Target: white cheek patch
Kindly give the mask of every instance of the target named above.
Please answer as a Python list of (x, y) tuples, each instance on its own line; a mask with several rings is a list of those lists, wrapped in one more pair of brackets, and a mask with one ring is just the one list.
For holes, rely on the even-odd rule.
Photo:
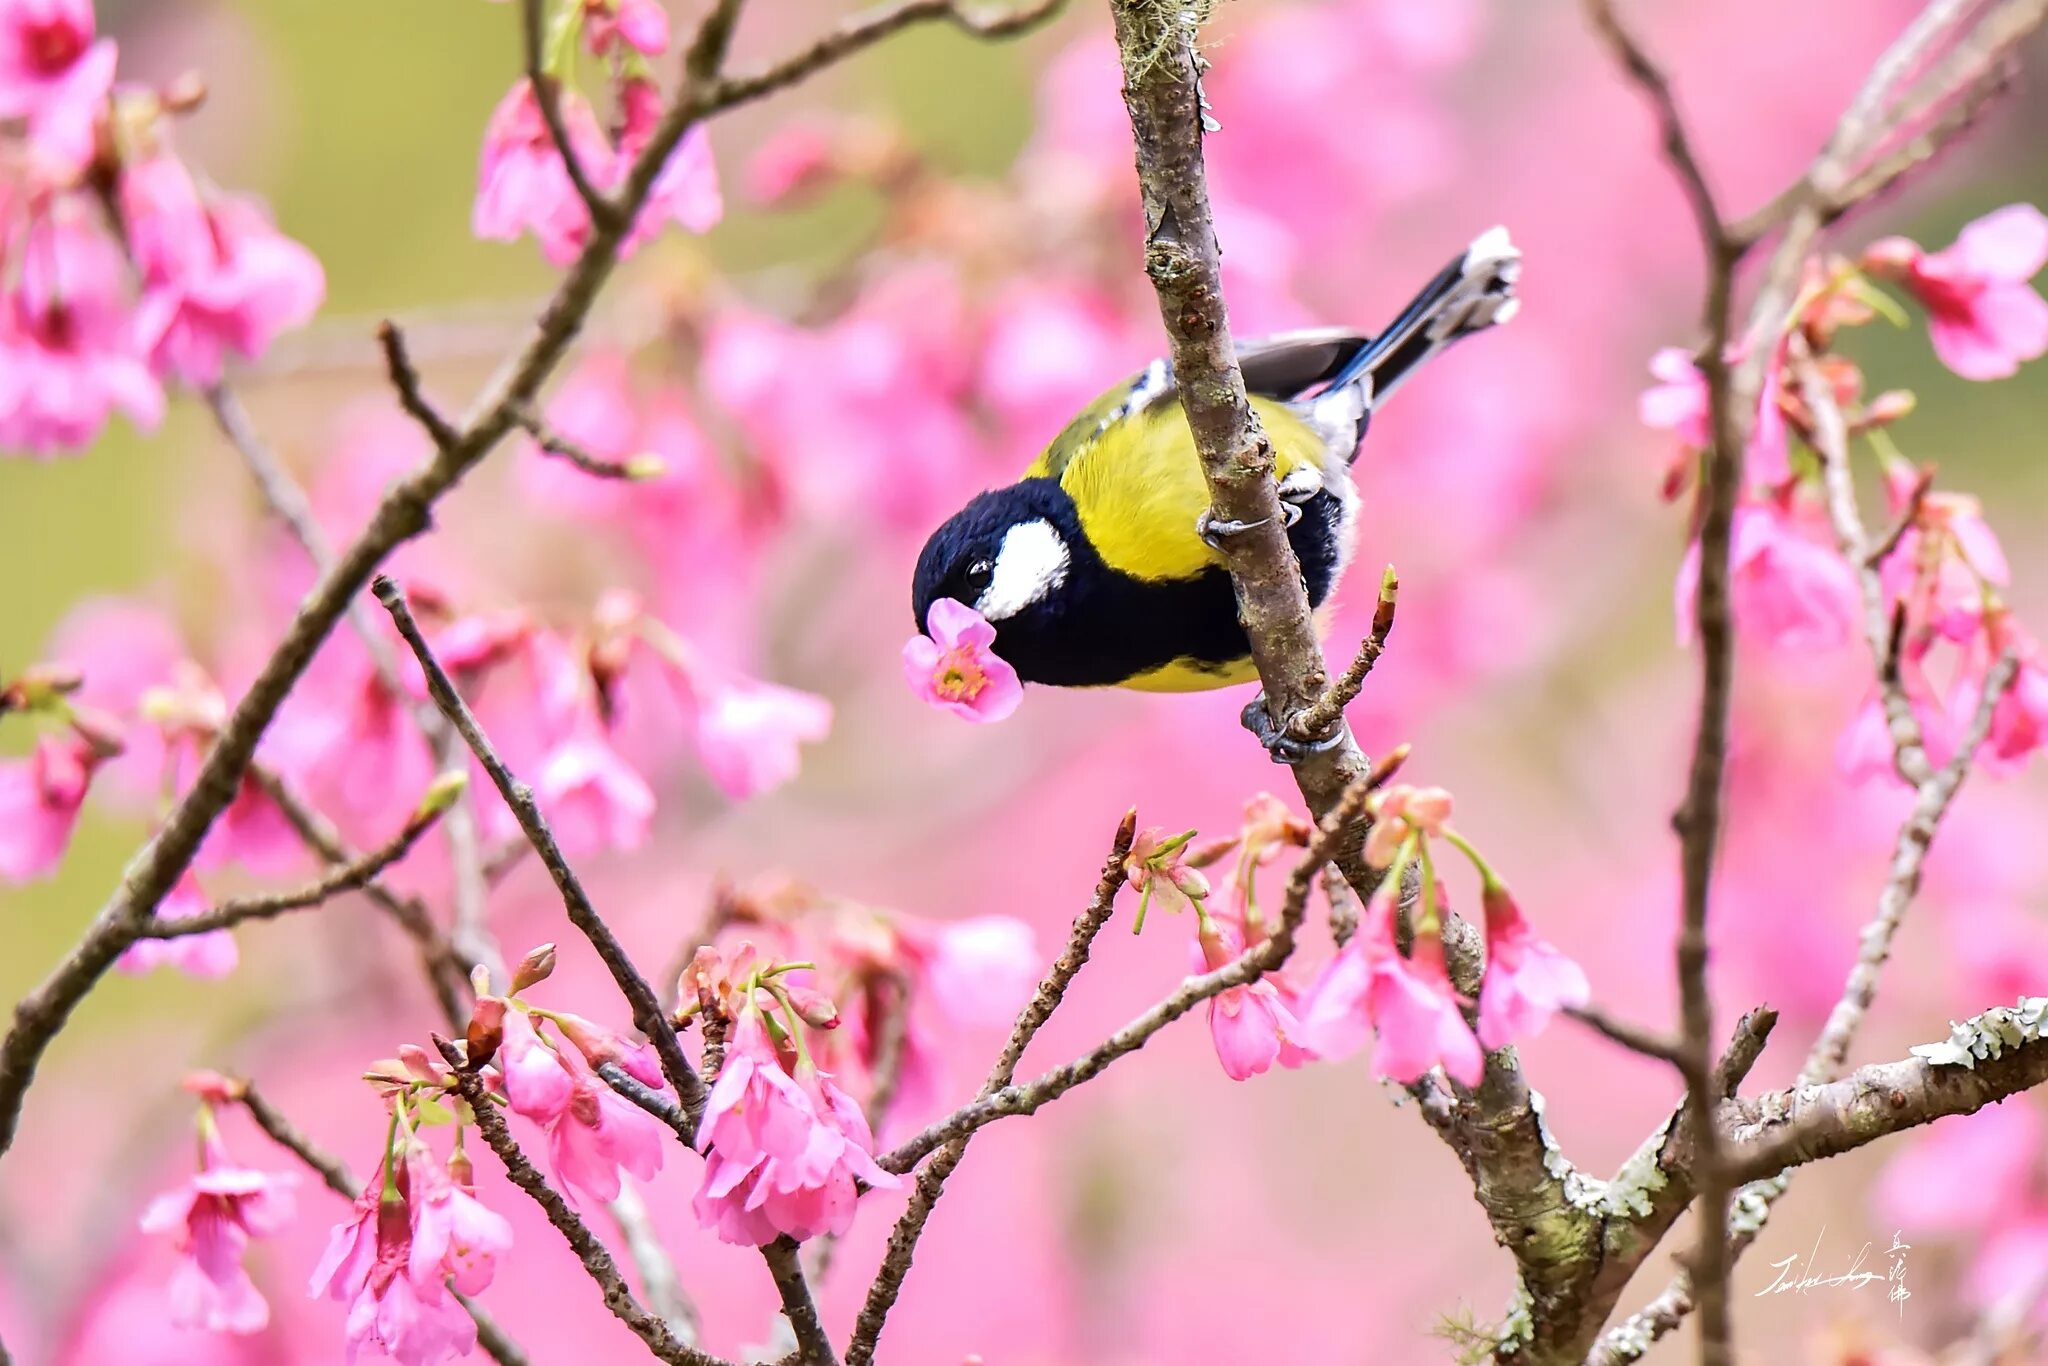
[(994, 563), (990, 585), (975, 606), (982, 616), (993, 622), (1008, 618), (1045, 599), (1065, 582), (1070, 568), (1070, 552), (1057, 530), (1045, 519), (1034, 519), (1008, 528)]

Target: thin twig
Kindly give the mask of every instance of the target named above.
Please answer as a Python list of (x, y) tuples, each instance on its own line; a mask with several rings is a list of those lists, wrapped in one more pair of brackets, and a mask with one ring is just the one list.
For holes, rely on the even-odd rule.
[[(1089, 904), (1074, 920), (1066, 944), (1019, 1015), (977, 1098), (984, 1100), (1011, 1085), (1018, 1064), (1033, 1038), (1059, 1007), (1069, 986), (1089, 960), (1093, 942), (1113, 914), (1115, 899), (1127, 880), (1126, 859), (1136, 835), (1136, 812), (1132, 808), (1121, 821)], [(917, 1243), (952, 1171), (959, 1166), (972, 1135), (971, 1131), (947, 1141), (920, 1173), (906, 1208), (892, 1231), (881, 1264), (859, 1312), (847, 1350), (847, 1366), (870, 1366), (887, 1319), (913, 1262)]]
[[(403, 333), (393, 321), (385, 320), (378, 325), (377, 337), (385, 357), (387, 374), (403, 410), (422, 426), (437, 447), (447, 448), (459, 442), (461, 435), (425, 395), (422, 379), (408, 352)], [(516, 424), (516, 410), (506, 414), (509, 421)]]
[[(451, 1028), (459, 1028), (469, 1016), (470, 970), (474, 961), (464, 958), (434, 924), (426, 908), (417, 899), (395, 892), (373, 878), (360, 889), (367, 899), (387, 913), (413, 941), (420, 956), (430, 986)], [(349, 866), (365, 857), (349, 848), (332, 822), (308, 804), (283, 777), (259, 762), (250, 768), (249, 777), (278, 808), (304, 844), (330, 866)]]
[(353, 1201), (360, 1193), (360, 1184), (349, 1172), (340, 1158), (318, 1147), (246, 1079), (235, 1079), (230, 1091), (259, 1129), (275, 1142), (297, 1156), (304, 1165), (317, 1174), (328, 1188), (345, 1199)]
[[(220, 430), (242, 458), (272, 514), (286, 527), (319, 574), (332, 568), (333, 554), (303, 490), (257, 432), (234, 392), (224, 381), (206, 390), (204, 396)], [(473, 796), (466, 791), (458, 795), (442, 824), (449, 848), (455, 908), (449, 939), (470, 960), (502, 976), (502, 957), (486, 923), (488, 884), (480, 870)], [(366, 602), (351, 600), (347, 617), (366, 648), (375, 675), (388, 696), (406, 701), (438, 765), (445, 770), (460, 764), (462, 752), (459, 740), (433, 705), (412, 700), (391, 642)]]
[(693, 1126), (707, 1099), (704, 1084), (682, 1051), (676, 1031), (660, 1007), (653, 990), (631, 960), (607, 922), (599, 915), (559, 846), (530, 788), (509, 770), (427, 642), (396, 583), (379, 574), (372, 588), (421, 666), (431, 695), (489, 776), (555, 882), (571, 922), (581, 931), (605, 964), (632, 1010), (635, 1025), (650, 1041)]
[(1321, 738), (1361, 691), (1365, 681), (1383, 652), (1395, 622), (1399, 580), (1390, 564), (1384, 572), (1371, 626), (1356, 655), (1343, 674), (1315, 701), (1295, 716), (1289, 724), (1289, 734), (1301, 742)]
[(629, 481), (641, 480), (661, 472), (659, 461), (650, 464), (644, 459), (617, 461), (598, 456), (550, 428), (536, 413), (529, 409), (518, 414), (518, 424), (532, 436), (537, 447), (545, 454), (562, 460), (585, 474), (602, 479)]
[(818, 71), (913, 24), (942, 19), (965, 32), (983, 38), (1005, 38), (1024, 34), (1050, 20), (1063, 6), (1066, 0), (1034, 0), (1014, 10), (978, 14), (954, 0), (897, 0), (849, 16), (806, 49), (761, 70), (728, 78), (715, 86), (714, 101), (718, 108), (727, 108), (752, 101), (802, 81)]
[(1184, 980), (1180, 987), (1090, 1051), (1022, 1085), (1008, 1085), (981, 1097), (939, 1120), (876, 1160), (886, 1170), (903, 1174), (941, 1146), (1007, 1116), (1029, 1114), (1100, 1073), (1119, 1058), (1144, 1046), (1155, 1034), (1196, 1007), (1231, 988), (1251, 984), (1283, 964), (1291, 954), (1315, 875), (1353, 831), (1371, 789), (1370, 781), (1360, 781), (1321, 823), (1289, 880), (1277, 930), (1270, 937), (1222, 967)]
[(525, 73), (542, 118), (571, 183), (594, 224), (614, 226), (622, 210), (590, 180), (563, 117), (559, 81), (545, 70), (544, 0), (521, 0), (522, 33)]
[(226, 901), (206, 912), (178, 920), (153, 919), (140, 934), (145, 939), (171, 939), (226, 929), (250, 920), (272, 918), (291, 911), (319, 906), (335, 897), (364, 888), (383, 871), (403, 859), (424, 834), (435, 826), (447, 809), (446, 804), (429, 804), (415, 810), (400, 831), (383, 845), (353, 862), (333, 867), (325, 876), (294, 890)]
[(1682, 1053), (1680, 1044), (1642, 1027), (1623, 1020), (1596, 1007), (1588, 1006), (1579, 1008), (1566, 1008), (1562, 1013), (1631, 1051), (1677, 1066), (1682, 1064)]
[[(258, 1128), (276, 1143), (293, 1154), (334, 1193), (352, 1202), (360, 1196), (361, 1186), (340, 1158), (315, 1144), (246, 1079), (234, 1079), (231, 1093)], [(471, 1297), (450, 1289), (451, 1293), (476, 1324), (478, 1345), (500, 1366), (530, 1366), (530, 1358), (485, 1309)]]

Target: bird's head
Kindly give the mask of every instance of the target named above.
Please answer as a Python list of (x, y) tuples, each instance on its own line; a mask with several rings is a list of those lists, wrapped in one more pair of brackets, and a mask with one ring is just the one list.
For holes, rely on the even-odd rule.
[(996, 652), (1005, 655), (1005, 634), (1015, 641), (1020, 627), (1026, 628), (1057, 607), (1059, 593), (1072, 572), (1078, 527), (1070, 498), (1050, 479), (1031, 479), (979, 495), (931, 535), (919, 557), (913, 584), (913, 605), (918, 630), (924, 630), (931, 604), (946, 597), (972, 607), (997, 628)]

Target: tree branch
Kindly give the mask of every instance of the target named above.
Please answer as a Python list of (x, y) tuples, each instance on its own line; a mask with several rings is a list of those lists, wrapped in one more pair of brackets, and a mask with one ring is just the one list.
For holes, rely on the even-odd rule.
[(778, 1291), (784, 1315), (798, 1344), (796, 1366), (838, 1366), (838, 1359), (824, 1329), (801, 1262), (799, 1245), (786, 1235), (760, 1248)]
[[(2006, 0), (1981, 10), (1968, 0), (1935, 0), (1882, 56), (1805, 174), (1759, 213), (1736, 224), (1706, 225), (1704, 211), (1713, 207), (1666, 80), (1615, 21), (1610, 0), (1588, 0), (1589, 14), (1658, 111), (1669, 158), (1700, 223), (1709, 265), (1706, 318), (1709, 341), (1696, 358), (1708, 382), (1714, 442), (1707, 469), (1698, 606), (1704, 680), (1700, 731), (1680, 827), (1685, 846), (1686, 918), (1680, 949), (1689, 1072), (1704, 1067), (1703, 1032), (1711, 1010), (1706, 994), (1704, 922), (1724, 756), (1728, 666), (1733, 662), (1727, 606), (1727, 551), (1744, 450), (1762, 382), (1806, 257), (1822, 226), (1855, 206), (1850, 192), (1875, 194), (1902, 175), (1867, 173), (1893, 132), (1952, 97), (1977, 98), (1988, 66), (2000, 62), (2021, 33), (2039, 24), (2048, 1)], [(1782, 1185), (1745, 1192), (1744, 1236), (1730, 1243), (1726, 1185), (1718, 1171), (1716, 1126), (1704, 1108), (1705, 1088), (1691, 1084), (1690, 1124), (1708, 1148), (1695, 1156), (1701, 1176), (1702, 1236), (1692, 1275), (1682, 1276), (1644, 1312), (1606, 1336), (1589, 1361), (1633, 1361), (1699, 1301), (1703, 1306), (1702, 1361), (1728, 1361), (1726, 1285), (1731, 1260), (1747, 1245)], [(1782, 226), (1783, 232), (1752, 307), (1739, 363), (1727, 363), (1734, 269), (1754, 241)], [(1919, 82), (1903, 113), (1896, 98), (1900, 84), (1960, 30), (1964, 37)], [(1911, 887), (1903, 887), (1888, 930), (1885, 908), (1866, 935), (1866, 957), (1879, 937), (1878, 967)], [(1931, 155), (1943, 137), (1953, 137), (1969, 120), (1937, 120), (1925, 130)], [(1898, 710), (1887, 698), (1887, 712), (1899, 741)], [(1901, 746), (1902, 766), (1920, 752)], [(1873, 990), (1876, 967), (1860, 968)]]
[(1373, 784), (1370, 777), (1356, 785), (1323, 821), (1291, 877), (1278, 927), (1271, 937), (1220, 968), (1184, 980), (1181, 987), (1081, 1057), (1047, 1071), (1026, 1085), (1007, 1085), (965, 1105), (876, 1160), (886, 1170), (903, 1174), (937, 1149), (1004, 1117), (1031, 1113), (1100, 1073), (1116, 1060), (1144, 1046), (1152, 1036), (1199, 1005), (1233, 987), (1248, 985), (1281, 966), (1292, 952), (1315, 874), (1332, 856), (1334, 849), (1351, 838)]
[[(470, 969), (476, 960), (465, 958), (434, 924), (426, 908), (415, 898), (399, 894), (373, 879), (360, 888), (365, 897), (388, 914), (415, 943), (429, 985), (451, 1028), (460, 1028), (469, 1017)], [(346, 866), (360, 862), (364, 856), (349, 849), (332, 823), (306, 803), (283, 778), (260, 763), (251, 766), (249, 777), (281, 811), (303, 843), (331, 866)]]
[(315, 907), (339, 895), (362, 889), (384, 870), (400, 861), (445, 814), (447, 805), (429, 803), (414, 811), (400, 831), (378, 849), (331, 869), (325, 876), (295, 890), (226, 901), (201, 914), (177, 920), (150, 919), (141, 929), (138, 937), (146, 939), (171, 939), (226, 929), (249, 920), (273, 918), (290, 911)]
[(1738, 1182), (1770, 1178), (1791, 1167), (1848, 1152), (1883, 1137), (1951, 1115), (1967, 1114), (2048, 1081), (2048, 1045), (2043, 1038), (2048, 998), (2035, 998), (1987, 1012), (1955, 1027), (1950, 1041), (1914, 1049), (1915, 1058), (1864, 1067), (1841, 1080), (1825, 1084), (1805, 1084), (1726, 1106), (1723, 1119), (1731, 1140), (1731, 1173)]
[[(1205, 66), (1194, 50), (1191, 14), (1162, 0), (1111, 0), (1144, 212), (1146, 269), (1158, 301), (1182, 409), (1200, 459), (1214, 518), (1246, 526), (1222, 547), (1262, 688), (1267, 723), (1284, 732), (1326, 695), (1331, 678), (1280, 513), (1271, 450), (1248, 403), (1221, 287), (1220, 257), (1204, 170), (1200, 76)], [(1571, 1209), (1565, 1176), (1571, 1168), (1547, 1136), (1513, 1048), (1489, 1054), (1483, 1086), (1436, 1109), (1442, 1133), (1460, 1153), (1498, 1235), (1513, 1249), (1531, 1295), (1540, 1300), (1575, 1272), (1588, 1222)], [(1326, 818), (1369, 772), (1368, 763), (1340, 714), (1333, 721), (1329, 745), (1293, 766), (1296, 781), (1312, 813)], [(1381, 878), (1359, 855), (1367, 823), (1358, 821), (1345, 832), (1329, 855), (1361, 898), (1370, 896)], [(1451, 963), (1454, 981), (1476, 979), (1481, 967), (1475, 935)], [(1008, 1104), (1006, 1091), (979, 1104), (994, 1110)], [(1545, 1232), (1527, 1235), (1535, 1218)]]
[(575, 192), (583, 202), (593, 224), (616, 226), (621, 210), (589, 178), (567, 128), (561, 111), (559, 83), (545, 69), (544, 0), (520, 0), (522, 41), (526, 77), (549, 134)]
[[(1021, 1013), (976, 1099), (985, 1100), (1011, 1085), (1019, 1061), (1035, 1035), (1058, 1008), (1069, 986), (1089, 960), (1094, 940), (1113, 914), (1115, 899), (1128, 877), (1125, 861), (1136, 835), (1136, 812), (1134, 808), (1123, 817), (1090, 902), (1072, 924), (1065, 949), (1054, 962)], [(920, 1174), (907, 1206), (890, 1235), (884, 1257), (858, 1315), (846, 1354), (847, 1366), (870, 1366), (886, 1321), (910, 1269), (918, 1241), (949, 1176), (962, 1159), (972, 1135), (971, 1130), (947, 1141)]]
[(705, 1085), (682, 1051), (674, 1026), (661, 1009), (654, 992), (625, 951), (607, 922), (600, 916), (559, 847), (530, 787), (511, 773), (431, 649), (405, 601), (402, 590), (390, 578), (379, 575), (373, 589), (423, 669), (430, 695), (492, 780), (555, 883), (571, 922), (582, 932), (606, 966), (632, 1010), (635, 1025), (651, 1042), (693, 1128), (706, 1100)]

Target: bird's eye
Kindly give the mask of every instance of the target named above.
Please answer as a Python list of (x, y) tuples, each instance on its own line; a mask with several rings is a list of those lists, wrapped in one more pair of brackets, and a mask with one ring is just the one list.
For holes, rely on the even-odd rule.
[(986, 588), (993, 578), (993, 563), (986, 559), (978, 559), (969, 564), (966, 571), (966, 581), (978, 594), (980, 590)]

